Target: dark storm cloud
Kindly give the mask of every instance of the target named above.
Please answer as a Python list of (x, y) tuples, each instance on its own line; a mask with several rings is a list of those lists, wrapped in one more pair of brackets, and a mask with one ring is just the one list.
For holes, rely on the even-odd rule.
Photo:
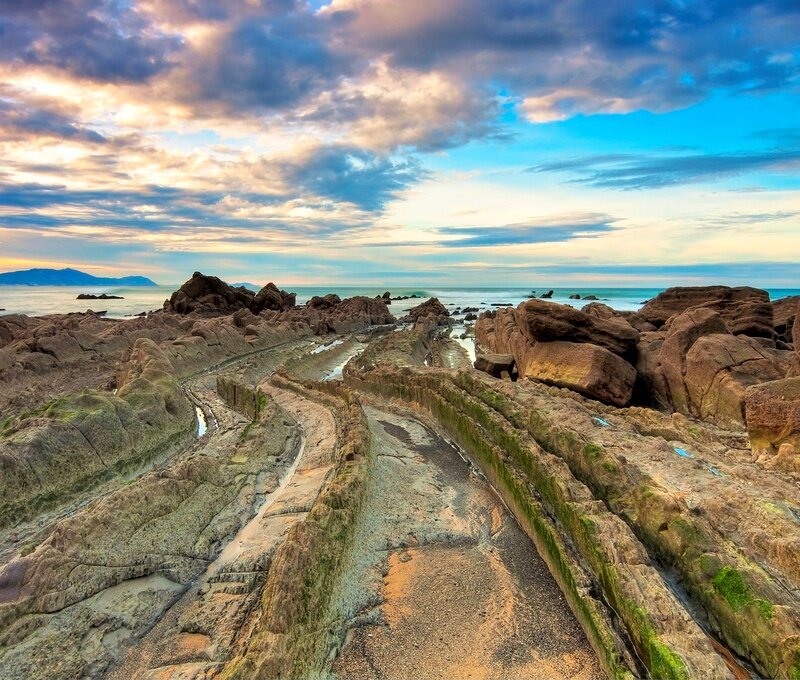
[(666, 157), (618, 154), (606, 156), (597, 156), (545, 163), (529, 168), (528, 172), (568, 172), (578, 176), (570, 181), (591, 186), (616, 189), (651, 189), (690, 183), (711, 181), (756, 171), (777, 170), (790, 167), (796, 169), (800, 161), (800, 148), (743, 152), (736, 154), (706, 154), (671, 156)]
[(169, 68), (170, 56), (180, 45), (180, 38), (161, 33), (156, 27), (130, 8), (130, 3), (118, 0), (0, 0), (0, 56), (3, 60), (58, 67), (76, 76), (101, 81), (143, 81)]

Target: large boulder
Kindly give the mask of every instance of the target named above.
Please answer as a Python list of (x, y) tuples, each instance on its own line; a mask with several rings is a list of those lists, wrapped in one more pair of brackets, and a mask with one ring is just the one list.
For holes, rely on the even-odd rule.
[(747, 389), (745, 399), (747, 428), (753, 452), (777, 453), (782, 445), (789, 444), (797, 455), (800, 456), (800, 376), (773, 381), (753, 386)]
[(649, 301), (640, 309), (639, 314), (648, 322), (659, 328), (671, 317), (693, 307), (702, 306), (718, 312), (726, 324), (728, 330), (733, 334), (769, 338), (773, 338), (773, 323), (772, 306), (767, 291), (749, 287), (704, 286), (702, 287), (676, 287), (668, 289)]
[(389, 310), (383, 298), (372, 298), (364, 296), (355, 296), (343, 300), (329, 308), (322, 310), (322, 316), (317, 329), (318, 334), (323, 334), (331, 331), (339, 333), (362, 329), (369, 326), (394, 324), (396, 320)]
[(650, 381), (655, 382), (663, 376), (670, 405), (674, 410), (728, 427), (741, 427), (745, 424), (744, 411), (745, 391), (752, 385), (784, 377), (788, 370), (790, 353), (767, 348), (756, 338), (732, 335), (720, 314), (706, 307), (695, 306), (671, 319), (659, 355), (659, 365), (640, 363), (639, 368), (646, 370)]
[(436, 298), (434, 297), (410, 309), (408, 313), (401, 321), (415, 323), (433, 316), (438, 322), (446, 322), (449, 313), (445, 306)]
[(341, 303), (341, 298), (335, 294), (327, 294), (324, 296), (314, 296), (309, 300), (307, 301), (306, 306), (308, 308), (324, 310), (325, 309), (330, 309)]
[(569, 306), (542, 301), (538, 299), (531, 299), (518, 306), (514, 312), (514, 319), (522, 334), (531, 342), (567, 341), (575, 343), (590, 343), (602, 347), (619, 356), (633, 358), (639, 334), (627, 321), (613, 316), (606, 318), (585, 313)]
[(279, 289), (274, 283), (270, 282), (259, 291), (255, 296), (250, 306), (251, 310), (257, 314), (264, 310), (282, 311), (294, 308), (296, 301), (296, 294)]
[(636, 377), (636, 369), (623, 359), (605, 348), (594, 344), (555, 341), (536, 343), (529, 355), (529, 361), (521, 370), (522, 375), (555, 386), (568, 388), (585, 396), (616, 406), (624, 406), (630, 402)]
[(217, 277), (205, 275), (199, 272), (195, 272), (192, 277), (181, 286), (164, 304), (165, 309), (180, 314), (188, 314), (193, 313), (206, 316), (228, 314), (243, 308), (250, 308), (255, 294), (245, 288), (234, 288)]

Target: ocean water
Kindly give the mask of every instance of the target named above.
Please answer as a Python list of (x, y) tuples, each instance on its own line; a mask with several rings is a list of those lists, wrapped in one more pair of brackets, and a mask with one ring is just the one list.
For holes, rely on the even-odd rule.
[[(123, 318), (162, 308), (164, 302), (179, 285), (144, 287), (67, 287), (35, 286), (0, 286), (0, 315), (15, 313), (33, 315), (87, 311), (106, 311), (109, 317)], [(421, 298), (393, 302), (390, 308), (396, 317), (429, 297), (438, 297), (440, 301), (451, 309), (468, 306), (488, 309), (504, 304), (516, 305), (528, 298), (533, 291), (529, 288), (500, 287), (496, 288), (451, 288), (431, 287), (427, 288), (357, 287), (334, 286), (329, 287), (287, 286), (282, 287), (297, 293), (297, 304), (303, 304), (313, 296), (335, 293), (344, 298), (356, 295), (377, 296), (388, 290), (394, 296), (418, 294)], [(595, 295), (604, 303), (618, 310), (637, 310), (647, 300), (661, 292), (664, 288), (556, 288), (551, 300), (580, 308), (588, 302), (581, 300), (569, 300), (570, 294)], [(76, 300), (79, 293), (105, 294), (123, 296), (123, 300)], [(773, 300), (790, 295), (800, 295), (800, 289), (773, 289), (768, 291)], [(547, 289), (538, 289), (537, 296)]]

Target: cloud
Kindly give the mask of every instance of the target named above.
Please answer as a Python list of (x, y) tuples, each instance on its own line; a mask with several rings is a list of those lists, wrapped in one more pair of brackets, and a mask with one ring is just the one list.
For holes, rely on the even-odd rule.
[(446, 247), (478, 247), (566, 242), (578, 238), (592, 238), (615, 230), (614, 219), (607, 215), (588, 213), (589, 214), (562, 215), (543, 220), (534, 220), (528, 223), (521, 223), (498, 226), (474, 227), (446, 227), (435, 230), (439, 235), (459, 237), (456, 239), (439, 242)]
[(596, 187), (618, 189), (651, 189), (691, 183), (712, 181), (756, 171), (767, 171), (796, 170), (800, 161), (800, 149), (772, 149), (737, 153), (703, 154), (671, 156), (652, 156), (617, 154), (553, 161), (530, 167), (527, 171), (537, 173), (567, 172), (578, 175), (574, 182)]
[(0, 5), (0, 57), (9, 60), (20, 60), (29, 64), (52, 66), (66, 71), (78, 77), (110, 82), (131, 81), (143, 81), (170, 67), (170, 55), (181, 46), (179, 37), (162, 33), (155, 24), (147, 20), (126, 3), (112, 0), (27, 0), (21, 3), (14, 0), (1, 0)]

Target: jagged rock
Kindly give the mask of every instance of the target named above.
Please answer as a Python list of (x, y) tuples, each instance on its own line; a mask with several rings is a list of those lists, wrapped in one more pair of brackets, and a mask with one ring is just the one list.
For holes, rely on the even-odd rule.
[(661, 364), (661, 351), (667, 333), (651, 331), (641, 333), (637, 347), (637, 360), (635, 366), (637, 373), (637, 381), (635, 387), (635, 398), (638, 403), (650, 405), (663, 409), (671, 409), (669, 392)]
[(420, 320), (429, 317), (435, 317), (440, 325), (449, 317), (449, 313), (445, 306), (436, 298), (434, 297), (410, 309), (407, 316), (403, 317), (402, 321), (415, 323)]
[(76, 300), (104, 300), (125, 299), (121, 296), (110, 295), (103, 293), (99, 295), (91, 294), (86, 294), (82, 293), (77, 296)]
[(793, 325), (797, 316), (797, 312), (800, 307), (800, 296), (790, 296), (773, 301), (773, 318), (774, 330), (776, 337), (786, 343), (793, 343), (792, 332)]
[(528, 362), (521, 370), (521, 375), (552, 385), (567, 388), (584, 395), (612, 405), (622, 406), (630, 402), (636, 377), (636, 369), (623, 359), (605, 348), (592, 344), (554, 341), (552, 342), (536, 342), (528, 356)]
[(306, 303), (306, 307), (317, 309), (330, 309), (341, 303), (341, 298), (335, 294), (328, 294), (322, 297), (318, 296), (314, 296)]
[(339, 333), (362, 329), (368, 326), (394, 324), (396, 320), (389, 310), (383, 298), (371, 298), (364, 296), (355, 296), (343, 300), (329, 309), (323, 310), (320, 325), (317, 330), (317, 334), (324, 334), (331, 331)]
[(496, 378), (500, 378), (504, 371), (512, 376), (515, 366), (514, 356), (510, 354), (481, 354), (476, 357), (474, 364), (475, 368)]
[(195, 272), (192, 277), (173, 293), (169, 300), (164, 303), (164, 308), (179, 314), (221, 315), (231, 313), (243, 308), (249, 308), (253, 305), (254, 294), (246, 288), (234, 288), (217, 277), (205, 275), (199, 272)]
[(281, 290), (277, 288), (274, 283), (270, 282), (265, 286), (256, 294), (250, 307), (253, 312), (257, 314), (264, 310), (284, 311), (293, 308), (296, 303), (296, 294)]
[(467, 321), (474, 321), (478, 318), (476, 314), (472, 312), (469, 312), (465, 314), (464, 320)]
[(542, 299), (549, 299), (553, 297), (554, 291), (550, 290), (538, 296)]
[(800, 376), (768, 382), (747, 388), (745, 399), (746, 423), (752, 449), (755, 453), (764, 450), (774, 453), (784, 444), (790, 444), (796, 452), (800, 452)]
[(705, 286), (703, 287), (680, 287), (670, 288), (646, 303), (639, 312), (644, 319), (658, 327), (663, 326), (670, 317), (683, 312), (692, 307), (701, 306), (718, 312), (726, 323), (728, 329), (732, 334), (771, 338), (773, 334), (772, 307), (767, 291), (749, 287)]

